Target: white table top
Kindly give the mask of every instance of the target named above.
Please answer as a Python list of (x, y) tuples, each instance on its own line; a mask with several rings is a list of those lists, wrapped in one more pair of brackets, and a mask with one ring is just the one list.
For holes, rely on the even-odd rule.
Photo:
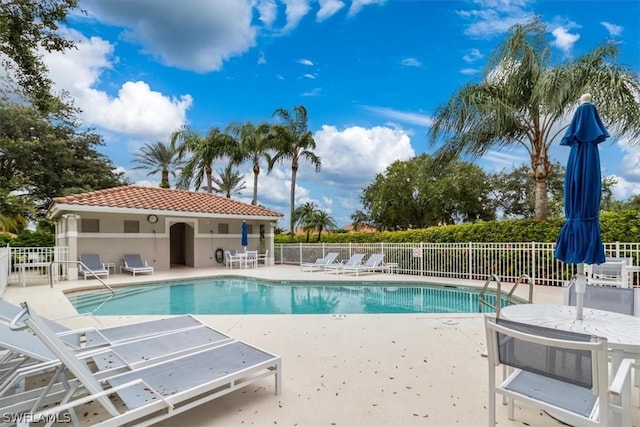
[(523, 323), (598, 336), (606, 338), (611, 349), (640, 354), (640, 318), (618, 313), (588, 308), (583, 308), (583, 320), (576, 320), (576, 307), (565, 305), (517, 304), (502, 308), (499, 314), (506, 319)]

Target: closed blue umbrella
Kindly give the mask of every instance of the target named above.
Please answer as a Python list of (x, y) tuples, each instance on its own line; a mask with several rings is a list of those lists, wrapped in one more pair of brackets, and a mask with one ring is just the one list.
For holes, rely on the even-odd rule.
[(560, 144), (571, 147), (566, 170), (564, 189), (565, 212), (566, 220), (560, 232), (555, 249), (555, 257), (563, 262), (577, 265), (577, 273), (575, 280), (577, 299), (577, 319), (582, 320), (583, 299), (586, 283), (584, 272), (584, 264), (599, 264), (605, 261), (604, 248), (602, 242), (599, 218), (601, 191), (601, 174), (598, 144), (610, 137), (598, 114), (596, 107), (590, 102), (591, 97), (588, 93), (581, 97), (581, 104), (576, 111), (571, 123)]
[(247, 222), (243, 220), (242, 225), (241, 241), (241, 245), (246, 249), (246, 248), (248, 245), (248, 227), (246, 223)]

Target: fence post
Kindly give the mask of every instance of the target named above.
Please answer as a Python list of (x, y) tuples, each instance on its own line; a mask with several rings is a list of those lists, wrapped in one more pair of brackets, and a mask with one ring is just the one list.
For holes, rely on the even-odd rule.
[(468, 280), (472, 280), (473, 276), (472, 267), (473, 253), (472, 255), (473, 248), (473, 244), (472, 242), (468, 242)]
[(532, 240), (531, 245), (531, 273), (530, 277), (532, 281), (533, 284), (537, 283), (536, 282), (536, 271), (535, 267), (536, 263), (536, 242)]

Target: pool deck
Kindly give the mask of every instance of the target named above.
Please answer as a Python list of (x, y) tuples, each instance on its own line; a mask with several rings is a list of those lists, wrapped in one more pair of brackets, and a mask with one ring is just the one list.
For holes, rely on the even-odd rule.
[[(479, 314), (369, 314), (344, 316), (318, 315), (200, 315), (196, 316), (214, 328), (283, 358), (282, 394), (275, 396), (273, 377), (198, 407), (159, 424), (163, 426), (240, 426), (487, 426), (487, 365), (483, 317)], [(27, 301), (42, 315), (54, 318), (71, 316), (63, 321), (70, 327), (100, 326), (85, 316), (73, 316), (76, 311), (62, 292), (96, 285), (97, 280), (59, 282), (52, 286), (9, 286), (2, 298), (15, 303)], [(110, 286), (232, 274), (274, 280), (335, 280), (336, 275), (322, 272), (301, 272), (299, 266), (261, 266), (254, 269), (179, 269), (134, 277), (123, 274), (112, 275), (106, 281)], [(497, 418), (499, 426), (556, 426), (563, 425), (544, 413), (516, 404), (516, 421), (508, 421), (506, 406), (498, 405)], [(353, 281), (401, 281), (407, 283), (423, 281), (480, 286), (482, 282), (473, 282), (377, 273), (336, 277)], [(537, 285), (534, 289), (534, 303), (562, 303), (561, 289)], [(98, 320), (104, 326), (132, 323), (152, 316), (99, 316)], [(634, 426), (640, 426), (640, 409), (633, 414)], [(524, 285), (515, 294), (525, 297), (528, 291)], [(633, 402), (638, 402), (638, 388), (634, 388)], [(90, 415), (82, 421), (88, 426), (92, 423)]]

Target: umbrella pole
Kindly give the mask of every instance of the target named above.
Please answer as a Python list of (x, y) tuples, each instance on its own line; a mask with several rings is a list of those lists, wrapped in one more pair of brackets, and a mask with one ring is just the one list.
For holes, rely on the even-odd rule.
[(586, 289), (586, 277), (584, 273), (584, 263), (578, 263), (577, 266), (577, 271), (575, 284), (576, 298), (576, 320), (583, 320), (583, 314), (584, 296)]

